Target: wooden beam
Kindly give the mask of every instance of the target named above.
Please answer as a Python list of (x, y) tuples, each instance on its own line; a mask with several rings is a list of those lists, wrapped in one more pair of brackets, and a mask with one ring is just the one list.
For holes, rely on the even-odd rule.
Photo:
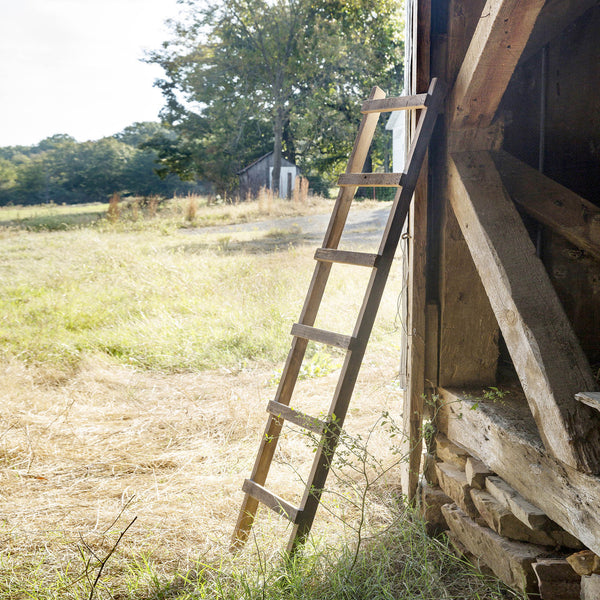
[(339, 176), (338, 181), (338, 186), (389, 187), (398, 187), (402, 185), (403, 175), (402, 173), (347, 173)]
[(451, 126), (457, 128), (467, 126), (488, 127), (493, 118), (545, 0), (487, 0), (457, 77), (450, 103)]
[(507, 153), (503, 151), (491, 154), (503, 183), (512, 199), (530, 215), (580, 248), (600, 260), (600, 208)]
[[(403, 452), (408, 456), (401, 469), (401, 481), (402, 491), (410, 501), (417, 495), (422, 447), (422, 426), (425, 385), (426, 289), (427, 202), (428, 198), (428, 156), (426, 156), (416, 186), (408, 217), (409, 247), (408, 271), (407, 370), (407, 388), (405, 392), (403, 404), (403, 429), (404, 437)], [(418, 94), (426, 91), (430, 84), (430, 43), (431, 21), (431, 0), (413, 0), (416, 12), (413, 28), (412, 46), (413, 58), (410, 76), (411, 93)], [(411, 127), (413, 136), (416, 135), (417, 115), (413, 112)]]
[(362, 114), (388, 112), (411, 109), (421, 109), (426, 107), (428, 96), (426, 92), (418, 95), (397, 97), (392, 97), (379, 100), (369, 100), (364, 102), (361, 109)]
[(535, 250), (521, 219), (503, 187), (500, 177), (488, 152), (453, 154), (449, 161), (449, 176), (452, 206), (497, 319), (543, 441), (548, 451), (568, 465), (592, 473), (600, 472), (600, 418), (592, 409), (575, 401), (574, 395), (581, 390), (594, 390), (596, 385), (587, 360), (572, 329), (540, 259), (535, 255)]
[(451, 531), (452, 538), (456, 538), (471, 554), (480, 559), (493, 571), (496, 576), (509, 586), (526, 593), (535, 593), (537, 589), (534, 573), (531, 564), (548, 553), (544, 547), (509, 540), (500, 536), (487, 527), (480, 525), (467, 515), (457, 505), (445, 505), (441, 509)]
[(548, 43), (558, 36), (565, 28), (591, 8), (600, 4), (599, 0), (548, 0), (540, 13), (521, 57), (520, 62), (524, 62), (536, 53)]
[(486, 293), (478, 276), (465, 241), (448, 200), (448, 205), (444, 207), (443, 233), (441, 242), (439, 360), (439, 385), (444, 386), (483, 385), (495, 385), (499, 351), (498, 346), (499, 332), (498, 325)]
[[(446, 172), (446, 154), (454, 142), (459, 149), (488, 146), (501, 143), (502, 128), (494, 125), (492, 131), (472, 128), (450, 131), (445, 126), (434, 154), (435, 162), (432, 168), (432, 196), (434, 200), (432, 226), (431, 247), (432, 263), (438, 275), (437, 282), (429, 285), (439, 298), (438, 383), (443, 386), (484, 385), (495, 385), (498, 354), (498, 326), (483, 287), (479, 279), (460, 229), (450, 206)], [(447, 4), (448, 18), (447, 52), (440, 48), (441, 56), (439, 62), (445, 70), (444, 78), (450, 83), (454, 82), (482, 13), (486, 0), (449, 0)], [(437, 40), (438, 46), (443, 45), (443, 38)], [(447, 125), (448, 110), (444, 116)], [(426, 348), (428, 356), (431, 348)]]
[(591, 407), (597, 411), (600, 411), (600, 392), (580, 392), (575, 395), (577, 401), (581, 402)]
[(468, 394), (457, 390), (440, 389), (441, 406), (438, 418), (438, 427), (454, 442), (463, 445), (486, 464), (528, 501), (544, 511), (546, 515), (596, 553), (600, 553), (600, 512), (598, 508), (598, 491), (600, 487), (600, 477), (585, 474), (564, 464), (547, 453), (544, 449), (531, 414), (522, 396), (514, 391), (504, 397), (501, 403), (487, 400), (470, 389)]
[(448, 7), (448, 45), (446, 57), (446, 74), (445, 79), (450, 85), (454, 82), (465, 56), (467, 49), (475, 31), (477, 25), (481, 17), (486, 0), (450, 0)]

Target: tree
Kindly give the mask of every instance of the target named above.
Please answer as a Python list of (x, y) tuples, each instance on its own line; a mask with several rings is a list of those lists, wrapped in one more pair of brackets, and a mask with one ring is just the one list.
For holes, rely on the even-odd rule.
[(350, 117), (349, 107), (368, 90), (373, 80), (378, 76), (380, 84), (400, 86), (402, 55), (398, 3), (391, 0), (355, 0), (349, 3), (326, 0), (222, 0), (201, 8), (199, 0), (186, 0), (190, 10), (185, 21), (173, 24), (174, 38), (149, 55), (148, 60), (161, 66), (166, 74), (158, 83), (166, 99), (163, 117), (176, 135), (176, 140), (156, 139), (155, 144), (164, 167), (186, 174), (192, 173), (209, 178), (222, 190), (234, 187), (236, 171), (271, 147), (274, 153), (273, 183), (277, 188), (282, 154), (322, 167), (313, 155), (325, 153), (330, 160), (332, 152), (323, 141), (326, 134), (347, 133), (347, 122), (355, 123), (357, 116)]

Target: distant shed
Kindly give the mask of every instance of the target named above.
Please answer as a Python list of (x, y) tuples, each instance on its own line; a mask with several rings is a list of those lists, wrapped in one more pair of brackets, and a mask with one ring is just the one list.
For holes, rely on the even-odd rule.
[[(258, 159), (240, 171), (238, 173), (240, 184), (240, 197), (244, 199), (257, 196), (261, 188), (272, 189), (273, 152), (271, 151)], [(294, 188), (296, 176), (300, 174), (298, 169), (295, 164), (282, 157), (281, 162), (281, 166), (280, 183), (279, 188), (281, 197), (290, 197)]]

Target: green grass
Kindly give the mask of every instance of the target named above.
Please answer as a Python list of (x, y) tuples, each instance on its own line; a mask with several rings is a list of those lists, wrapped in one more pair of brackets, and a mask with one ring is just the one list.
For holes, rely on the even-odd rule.
[(53, 204), (29, 206), (7, 207), (0, 207), (0, 227), (11, 227), (28, 230), (63, 230), (92, 225), (103, 219), (106, 213), (107, 206), (99, 203), (80, 205), (57, 205)]
[[(86, 548), (81, 547), (81, 556), (56, 574), (42, 561), (31, 565), (26, 578), (21, 573), (13, 579), (9, 557), (0, 557), (0, 599), (35, 598), (39, 600), (87, 600), (93, 588), (93, 597), (138, 600), (437, 600), (499, 600), (518, 599), (523, 597), (508, 590), (492, 577), (487, 577), (452, 552), (445, 538), (432, 538), (427, 535), (423, 523), (403, 507), (394, 506), (396, 519), (374, 535), (357, 550), (353, 542), (331, 545), (309, 545), (291, 560), (267, 554), (264, 549), (247, 557), (224, 557), (218, 562), (207, 562), (201, 559), (185, 570), (167, 569), (151, 555), (135, 555), (124, 561), (116, 550), (111, 563), (107, 561), (98, 580), (99, 563), (110, 551), (110, 544), (96, 560)], [(116, 533), (110, 537), (113, 546), (118, 538)]]
[(249, 222), (265, 218), (273, 218), (327, 211), (332, 202), (319, 197), (312, 197), (302, 204), (266, 197), (262, 197), (255, 201), (234, 204), (216, 203), (206, 196), (188, 196), (166, 200), (155, 197), (146, 198), (134, 197), (121, 200), (118, 205), (118, 217), (114, 221), (108, 218), (108, 203), (100, 203), (65, 205), (59, 205), (52, 203), (30, 206), (10, 206), (0, 207), (0, 229), (7, 228), (30, 231), (62, 231), (85, 227), (108, 228), (119, 231), (135, 231), (152, 229), (170, 233), (182, 227), (206, 227)]
[(298, 311), (307, 275), (297, 278), (297, 272), (310, 266), (309, 258), (295, 251), (285, 252), (285, 261), (292, 269), (281, 269), (279, 255), (219, 254), (204, 248), (198, 249), (192, 239), (183, 235), (157, 236), (152, 232), (112, 233), (83, 229), (70, 232), (6, 235), (0, 241), (4, 260), (0, 267), (1, 295), (0, 348), (5, 358), (13, 356), (31, 363), (47, 363), (73, 367), (87, 354), (103, 353), (125, 363), (144, 368), (172, 371), (238, 366), (247, 360), (280, 361), (287, 345), (290, 322)]
[[(75, 368), (85, 357), (99, 353), (138, 368), (174, 372), (223, 367), (236, 370), (249, 361), (281, 362), (287, 353), (290, 327), (299, 313), (314, 264), (309, 248), (295, 247), (299, 235), (277, 230), (246, 234), (190, 234), (180, 226), (186, 223), (179, 203), (150, 218), (139, 215), (137, 221), (123, 215), (116, 223), (103, 222), (90, 227), (79, 226), (67, 231), (43, 230), (24, 232), (17, 228), (0, 229), (0, 247), (4, 259), (0, 267), (0, 355), (7, 359), (15, 357), (29, 364), (44, 364), (67, 370)], [(356, 281), (342, 277), (330, 284), (333, 328), (347, 326), (350, 313), (338, 310), (346, 297), (356, 297)], [(198, 214), (198, 220), (224, 214), (222, 210), (238, 210), (238, 219), (258, 214), (257, 203), (244, 207), (205, 206)], [(78, 215), (76, 207), (54, 207), (55, 216)], [(393, 298), (388, 308), (395, 311)]]

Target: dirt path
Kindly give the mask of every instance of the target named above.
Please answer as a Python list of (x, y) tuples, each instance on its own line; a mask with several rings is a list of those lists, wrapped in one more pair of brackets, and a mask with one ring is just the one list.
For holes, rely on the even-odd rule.
[[(255, 233), (261, 236), (274, 231), (293, 231), (296, 242), (317, 243), (323, 239), (330, 217), (330, 213), (322, 214), (290, 217), (263, 221), (222, 226), (216, 226), (193, 229), (188, 230), (190, 234), (231, 234), (241, 232)], [(341, 243), (354, 244), (377, 244), (381, 238), (390, 209), (390, 205), (387, 202), (385, 206), (372, 209), (354, 209), (350, 211)]]

